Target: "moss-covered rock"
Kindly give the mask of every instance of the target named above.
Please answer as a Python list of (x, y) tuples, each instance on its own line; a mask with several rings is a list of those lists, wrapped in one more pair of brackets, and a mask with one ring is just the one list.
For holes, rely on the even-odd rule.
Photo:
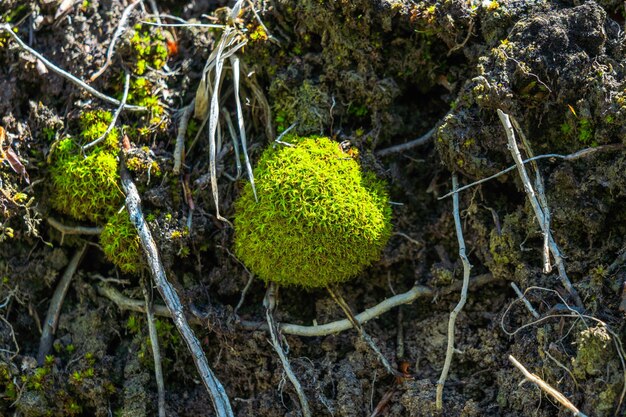
[(391, 213), (383, 184), (373, 176), (362, 172), (358, 163), (335, 142), (323, 137), (293, 138), (295, 145), (266, 150), (254, 172), (258, 199), (256, 201), (251, 184), (247, 184), (236, 206), (235, 231), (235, 250), (238, 257), (256, 274), (264, 280), (286, 285), (298, 285), (304, 287), (320, 287), (347, 280), (355, 276), (366, 266), (378, 258), (390, 235), (391, 225), (390, 221)]

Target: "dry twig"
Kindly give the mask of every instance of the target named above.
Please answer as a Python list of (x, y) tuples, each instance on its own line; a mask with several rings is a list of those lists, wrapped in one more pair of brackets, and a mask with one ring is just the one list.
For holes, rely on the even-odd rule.
[(161, 358), (160, 349), (158, 340), (157, 331), (154, 319), (154, 314), (152, 308), (152, 301), (148, 289), (148, 283), (146, 279), (142, 279), (142, 288), (145, 302), (146, 314), (150, 340), (153, 356), (155, 377), (157, 385), (158, 395), (158, 413), (159, 417), (166, 417), (165, 408), (165, 389), (163, 377)]
[(437, 130), (438, 126), (431, 129), (419, 138), (410, 141), (405, 143), (389, 147), (376, 152), (379, 157), (382, 157), (397, 153), (403, 152), (410, 149), (427, 144), (430, 141)]
[[(472, 267), (466, 255), (465, 243), (463, 235), (462, 226), (460, 215), (458, 194), (456, 192), (453, 197), (453, 212), (459, 249), (459, 257), (461, 258), (463, 266), (463, 284), (460, 299), (453, 311), (451, 312), (448, 324), (448, 340), (445, 360), (441, 375), (437, 383), (436, 396), (436, 406), (437, 410), (443, 410), (443, 389), (450, 368), (454, 350), (455, 321), (457, 316), (462, 309), (466, 301), (470, 279), (469, 279), (471, 267)], [(458, 181), (455, 173), (452, 177), (453, 191), (458, 187)]]
[(528, 175), (516, 142), (514, 130), (508, 115), (499, 109), (497, 109), (498, 115), (505, 130), (507, 136), (509, 149), (515, 161), (528, 198), (542, 229), (543, 234), (546, 235), (549, 243), (550, 250), (555, 260), (561, 281), (563, 285), (572, 297), (578, 307), (583, 307), (582, 301), (568, 277), (565, 268), (564, 262), (559, 249), (552, 236), (550, 229), (547, 228), (546, 215), (542, 209), (539, 200)]
[(522, 372), (527, 380), (537, 385), (541, 389), (552, 397), (566, 408), (572, 412), (575, 417), (588, 417), (575, 407), (564, 395), (541, 379), (540, 377), (530, 372), (515, 358), (510, 354), (508, 358), (512, 364)]
[(69, 288), (71, 281), (86, 250), (87, 244), (83, 244), (81, 248), (77, 249), (73, 257), (67, 267), (53, 294), (44, 323), (37, 358), (39, 365), (43, 365), (52, 345), (54, 335), (56, 331), (63, 302)]
[(56, 229), (64, 235), (98, 235), (102, 232), (102, 227), (76, 226), (70, 226), (63, 224), (57, 220), (51, 217), (47, 217), (47, 221), (52, 227)]
[(143, 250), (146, 256), (147, 262), (154, 281), (165, 302), (175, 324), (186, 343), (190, 351), (203, 383), (207, 389), (213, 402), (216, 413), (219, 417), (234, 417), (229, 400), (224, 388), (211, 370), (201, 345), (187, 321), (185, 317), (183, 306), (179, 297), (173, 286), (169, 283), (162, 264), (156, 244), (145, 220), (141, 208), (141, 201), (137, 189), (122, 163), (121, 182), (126, 195), (126, 207), (129, 213), (131, 221), (137, 230)]
[(513, 282), (509, 283), (513, 289), (518, 296), (520, 300), (524, 303), (527, 309), (535, 318), (539, 318), (540, 316), (534, 308), (530, 302), (521, 291), (517, 285)]
[(112, 38), (106, 53), (106, 60), (102, 67), (97, 71), (90, 77), (89, 81), (92, 82), (100, 76), (111, 64), (116, 42), (124, 32), (126, 22), (132, 11), (137, 4), (141, 3), (142, 0), (137, 0), (125, 8), (122, 14), (118, 23), (118, 26)]
[(118, 118), (126, 103), (128, 97), (130, 82), (130, 75), (127, 71), (125, 75), (125, 80), (123, 94), (122, 99), (120, 105), (116, 110), (113, 115), (111, 121), (108, 126), (104, 133), (98, 138), (82, 147), (83, 152), (88, 149), (96, 145), (104, 140), (108, 136), (115, 126)]
[(329, 286), (327, 290), (333, 299), (342, 310), (354, 328), (358, 332), (361, 337), (375, 354), (388, 373), (397, 377), (402, 377), (401, 373), (394, 369), (375, 343), (369, 334), (365, 332), (362, 325), (355, 317), (349, 306), (339, 292), (335, 291)]
[[(48, 68), (57, 74), (71, 82), (96, 97), (102, 100), (117, 106), (121, 105), (121, 102), (98, 91), (75, 76), (58, 67), (49, 61), (39, 53), (24, 43), (21, 38), (14, 33), (10, 25), (5, 23), (6, 24), (0, 24), (0, 31), (4, 31), (10, 35), (18, 44), (23, 49), (36, 57)], [(145, 111), (147, 110), (144, 106), (129, 105), (127, 104), (123, 106), (124, 110), (137, 111)]]
[(620, 410), (622, 406), (623, 402), (626, 397), (626, 353), (620, 337), (604, 322), (592, 316), (584, 314), (568, 305), (567, 303), (558, 291), (547, 288), (532, 286), (524, 290), (524, 297), (530, 290), (538, 290), (548, 292), (554, 295), (559, 299), (561, 303), (554, 306), (552, 310), (562, 310), (567, 312), (567, 314), (550, 314), (535, 320), (531, 322), (520, 326), (513, 331), (509, 331), (505, 328), (504, 321), (510, 310), (517, 300), (509, 305), (503, 314), (500, 322), (500, 326), (504, 333), (509, 336), (513, 336), (522, 330), (529, 327), (534, 326), (553, 318), (572, 318), (592, 321), (604, 327), (611, 336), (622, 367), (622, 375), (623, 385), (616, 410)]
[[(571, 161), (594, 154), (600, 151), (623, 149), (625, 145), (619, 144), (612, 144), (608, 145), (600, 146), (593, 148), (586, 148), (568, 155), (556, 154), (546, 154), (537, 156), (523, 160), (523, 164), (543, 159), (561, 159)], [(466, 190), (475, 186), (489, 181), (516, 169), (517, 165), (515, 164), (493, 175), (460, 187), (456, 191), (452, 191), (438, 198), (438, 201), (449, 197), (456, 193)]]
[(312, 416), (309, 404), (303, 389), (298, 379), (294, 373), (283, 349), (282, 344), (279, 340), (279, 333), (273, 317), (273, 312), (276, 306), (276, 286), (272, 283), (268, 288), (263, 303), (266, 309), (266, 318), (271, 338), (271, 345), (277, 353), (279, 357), (284, 370), (284, 371), (294, 387), (300, 403), (302, 411), (303, 417), (310, 417)]

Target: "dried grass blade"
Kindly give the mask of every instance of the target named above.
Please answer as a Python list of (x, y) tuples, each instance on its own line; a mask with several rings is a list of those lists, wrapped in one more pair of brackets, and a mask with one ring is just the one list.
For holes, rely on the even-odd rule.
[(219, 208), (219, 196), (217, 184), (216, 149), (216, 134), (220, 108), (219, 107), (219, 87), (221, 79), (224, 60), (222, 53), (228, 40), (231, 31), (228, 29), (223, 35), (218, 46), (215, 58), (215, 64), (214, 87), (211, 96), (209, 115), (209, 156), (211, 188), (214, 200), (216, 212), (216, 216), (219, 220), (228, 221), (220, 215)]
[(239, 92), (240, 72), (239, 58), (235, 55), (230, 57), (230, 61), (232, 66), (234, 90), (237, 112), (237, 118), (240, 135), (242, 149), (249, 180), (251, 184), (255, 200), (258, 201), (255, 185), (253, 173), (249, 157), (247, 151), (247, 144), (244, 120)]

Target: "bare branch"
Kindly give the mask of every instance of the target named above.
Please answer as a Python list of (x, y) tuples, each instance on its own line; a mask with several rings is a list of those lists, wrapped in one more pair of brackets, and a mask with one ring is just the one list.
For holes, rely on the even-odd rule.
[(511, 363), (522, 372), (527, 380), (537, 385), (541, 389), (552, 397), (562, 405), (573, 413), (577, 417), (588, 417), (575, 407), (564, 395), (541, 379), (540, 377), (528, 371), (516, 358), (509, 354), (508, 358)]
[(303, 417), (310, 417), (312, 416), (309, 404), (303, 389), (298, 379), (292, 369), (280, 342), (277, 327), (272, 314), (276, 306), (276, 286), (272, 283), (268, 288), (263, 303), (266, 309), (266, 318), (268, 325), (271, 338), (271, 345), (277, 353), (279, 357), (285, 373), (293, 385), (300, 402)]
[(350, 308), (339, 292), (334, 291), (330, 286), (326, 289), (345, 314), (355, 330), (359, 333), (360, 336), (372, 350), (388, 373), (397, 377), (402, 377), (403, 374), (394, 369), (375, 343), (368, 333), (366, 333), (361, 324), (355, 317)]
[[(586, 148), (568, 155), (554, 154), (546, 154), (533, 157), (522, 161), (525, 164), (542, 159), (561, 159), (571, 161), (594, 154), (600, 151), (615, 150), (624, 148), (624, 145), (620, 144), (612, 144), (610, 145), (606, 145), (593, 148)], [(449, 197), (456, 193), (463, 191), (475, 186), (489, 181), (505, 174), (517, 168), (517, 165), (513, 165), (491, 176), (479, 180), (458, 188), (456, 191), (452, 191), (438, 198), (438, 201)]]
[[(436, 292), (428, 287), (417, 285), (406, 292), (386, 299), (374, 306), (356, 315), (355, 319), (361, 324), (378, 317), (395, 307), (405, 304), (409, 304), (420, 298), (434, 297)], [(306, 337), (316, 337), (334, 334), (353, 328), (352, 323), (347, 319), (342, 319), (327, 324), (310, 326), (285, 323), (278, 324), (282, 334), (296, 335)], [(145, 313), (144, 301), (135, 300), (125, 296), (115, 289), (106, 285), (98, 285), (97, 290), (99, 294), (110, 299), (121, 309)], [(475, 289), (498, 281), (492, 274), (483, 274), (472, 279), (470, 285)], [(264, 323), (243, 320), (239, 320), (236, 325), (245, 330), (269, 330)], [(462, 283), (455, 283), (441, 290), (438, 294), (445, 295), (460, 291)], [(167, 317), (172, 317), (168, 309), (161, 305), (154, 305), (154, 310), (156, 315)], [(198, 317), (192, 316), (190, 322), (197, 325), (206, 325), (205, 321)]]
[(47, 217), (47, 222), (53, 227), (63, 234), (66, 235), (98, 235), (102, 232), (102, 227), (76, 226), (70, 226), (63, 224), (57, 220), (51, 217)]
[(542, 209), (537, 196), (527, 173), (516, 142), (514, 130), (509, 116), (498, 108), (497, 112), (502, 124), (505, 129), (508, 141), (508, 147), (516, 163), (520, 177), (524, 185), (525, 191), (544, 234), (547, 235), (550, 250), (555, 260), (561, 281), (563, 285), (572, 297), (578, 307), (583, 307), (582, 302), (566, 273), (564, 262), (559, 249), (553, 238), (550, 230), (547, 226), (546, 219), (546, 215)]
[[(75, 76), (56, 66), (35, 50), (26, 45), (13, 31), (10, 25), (5, 23), (6, 24), (0, 24), (0, 31), (4, 31), (10, 35), (17, 42), (20, 47), (36, 57), (48, 68), (57, 74), (83, 89), (98, 98), (114, 105), (119, 106), (121, 102), (98, 91)], [(132, 105), (124, 105), (124, 110), (137, 111), (146, 111), (147, 107)]]
[(89, 81), (92, 82), (100, 76), (109, 67), (112, 62), (112, 58), (114, 51), (116, 42), (124, 32), (126, 22), (132, 11), (137, 4), (141, 3), (142, 0), (137, 0), (125, 8), (122, 14), (118, 23), (118, 26), (112, 38), (106, 53), (106, 60), (103, 66), (90, 77)]
[(431, 129), (419, 138), (410, 141), (405, 143), (389, 147), (376, 152), (379, 157), (382, 157), (397, 153), (403, 152), (410, 149), (427, 144), (430, 141), (437, 130), (438, 126)]
[[(455, 324), (456, 318), (462, 309), (466, 302), (468, 289), (470, 281), (470, 275), (471, 265), (467, 257), (460, 216), (458, 192), (453, 195), (453, 212), (457, 237), (459, 248), (459, 257), (461, 258), (463, 266), (463, 284), (460, 299), (453, 311), (451, 312), (448, 324), (448, 341), (446, 355), (442, 372), (437, 384), (436, 395), (436, 406), (437, 410), (443, 410), (443, 389), (451, 364), (454, 351), (454, 346)], [(452, 177), (453, 191), (458, 187), (458, 180), (455, 173)]]
[(145, 220), (141, 208), (141, 201), (137, 189), (125, 167), (122, 163), (121, 182), (126, 195), (126, 205), (131, 221), (137, 230), (143, 250), (146, 256), (147, 262), (154, 281), (165, 302), (175, 324), (188, 346), (201, 378), (211, 397), (216, 414), (220, 417), (234, 417), (229, 400), (224, 388), (220, 382), (215, 376), (210, 368), (206, 357), (199, 341), (193, 332), (186, 319), (181, 301), (173, 286), (168, 281), (162, 264), (156, 244)]
[(533, 316), (534, 317), (538, 319), (540, 316), (534, 308), (530, 302), (521, 291), (517, 285), (513, 282), (509, 283), (513, 289), (518, 296), (520, 300), (524, 303), (527, 309)]
[(163, 377), (161, 358), (160, 349), (158, 340), (157, 331), (154, 319), (154, 314), (152, 308), (152, 301), (148, 289), (148, 283), (146, 279), (142, 279), (142, 288), (145, 302), (146, 314), (150, 340), (153, 356), (155, 377), (157, 385), (158, 395), (158, 413), (159, 417), (166, 417), (165, 408), (165, 389)]
[(122, 99), (120, 105), (116, 110), (113, 115), (111, 121), (108, 126), (105, 132), (98, 138), (82, 147), (82, 152), (96, 145), (104, 140), (108, 136), (115, 126), (118, 118), (126, 103), (128, 97), (130, 82), (130, 75), (127, 71), (125, 75), (125, 80), (123, 94)]

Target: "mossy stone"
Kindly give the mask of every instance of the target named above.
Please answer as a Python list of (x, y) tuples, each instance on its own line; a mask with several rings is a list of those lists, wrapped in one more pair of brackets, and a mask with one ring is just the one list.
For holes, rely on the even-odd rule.
[(247, 184), (235, 205), (235, 253), (251, 271), (264, 280), (284, 285), (295, 285), (308, 288), (322, 287), (335, 283), (343, 282), (353, 277), (378, 258), (390, 235), (391, 229), (391, 212), (384, 183), (371, 174), (363, 173), (356, 159), (343, 151), (338, 143), (324, 137), (294, 137), (289, 138), (293, 146), (278, 145), (265, 151), (254, 171), (257, 199), (255, 198), (251, 184)]

